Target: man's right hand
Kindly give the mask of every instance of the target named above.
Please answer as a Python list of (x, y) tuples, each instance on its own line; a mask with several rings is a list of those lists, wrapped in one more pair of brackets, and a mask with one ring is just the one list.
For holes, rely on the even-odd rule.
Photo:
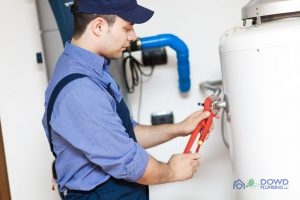
[(181, 181), (186, 180), (192, 178), (200, 164), (200, 155), (201, 154), (197, 153), (189, 154), (178, 154), (172, 155), (168, 163), (167, 164), (170, 168), (172, 170), (174, 179), (172, 182), (175, 181)]
[(199, 153), (191, 153), (189, 154), (176, 154), (172, 155), (168, 162), (169, 163), (163, 163), (156, 160), (156, 159), (149, 155), (149, 159), (147, 167), (143, 175), (137, 183), (148, 185), (167, 183), (186, 180), (192, 178), (200, 164), (200, 157)]

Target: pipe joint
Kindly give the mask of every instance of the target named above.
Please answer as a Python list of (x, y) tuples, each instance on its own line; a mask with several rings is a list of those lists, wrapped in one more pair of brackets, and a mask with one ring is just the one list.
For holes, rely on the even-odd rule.
[(168, 46), (175, 50), (177, 54), (177, 61), (179, 80), (179, 88), (181, 92), (188, 92), (190, 88), (190, 74), (189, 53), (187, 45), (181, 40), (181, 39), (174, 35), (170, 34), (161, 34), (159, 35), (141, 38), (134, 42), (135, 44), (131, 44), (130, 50), (134, 51), (137, 50), (155, 48), (159, 48), (163, 47)]

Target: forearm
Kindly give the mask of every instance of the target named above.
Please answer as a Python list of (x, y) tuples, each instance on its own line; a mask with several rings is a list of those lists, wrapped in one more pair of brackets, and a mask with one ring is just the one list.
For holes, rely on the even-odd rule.
[(197, 111), (192, 114), (184, 120), (181, 122), (173, 124), (165, 124), (153, 126), (140, 125), (136, 125), (134, 128), (135, 133), (138, 143), (145, 148), (149, 148), (160, 144), (179, 136), (186, 136), (190, 134), (196, 127), (200, 121), (208, 117), (211, 114), (207, 111), (205, 112), (199, 111)]
[(160, 162), (155, 159), (151, 156), (149, 156), (149, 159), (147, 167), (143, 176), (139, 179), (138, 183), (146, 185), (150, 185), (166, 183), (173, 182), (173, 173), (170, 167), (165, 163)]
[(200, 155), (196, 153), (195, 154), (189, 153), (191, 154), (178, 154), (172, 155), (168, 162), (169, 163), (163, 163), (158, 161), (150, 155), (147, 166), (143, 175), (139, 180), (138, 183), (148, 185), (167, 183), (186, 180), (192, 178), (198, 167), (200, 163)]
[(145, 148), (149, 148), (163, 143), (168, 141), (180, 135), (182, 131), (179, 125), (177, 124), (163, 124), (161, 125), (150, 126), (144, 125), (136, 125), (134, 129), (137, 140), (139, 144)]

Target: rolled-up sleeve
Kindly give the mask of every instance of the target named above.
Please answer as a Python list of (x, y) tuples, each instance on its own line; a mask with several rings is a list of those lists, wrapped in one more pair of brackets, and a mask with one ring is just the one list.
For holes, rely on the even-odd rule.
[(134, 127), (139, 124), (137, 121), (133, 120), (131, 120), (133, 127)]

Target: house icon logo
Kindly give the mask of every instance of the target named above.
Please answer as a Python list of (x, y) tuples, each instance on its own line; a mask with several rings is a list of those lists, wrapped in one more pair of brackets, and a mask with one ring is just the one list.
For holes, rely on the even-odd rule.
[(238, 180), (234, 181), (233, 185), (233, 189), (245, 189), (245, 183), (239, 179), (236, 179)]

